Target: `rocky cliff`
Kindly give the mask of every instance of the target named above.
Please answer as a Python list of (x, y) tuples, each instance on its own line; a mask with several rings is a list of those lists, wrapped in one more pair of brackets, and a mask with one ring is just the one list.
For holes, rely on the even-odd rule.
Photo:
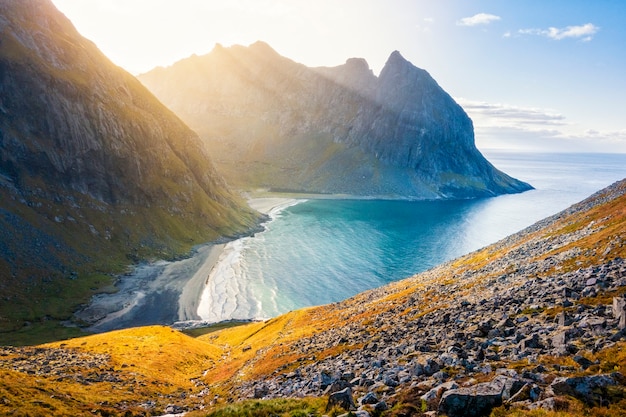
[[(110, 62), (91, 42), (80, 36), (71, 23), (47, 0), (1, 0), (0, 5), (0, 288), (4, 298), (0, 312), (2, 330), (20, 328), (23, 320), (62, 316), (93, 288), (99, 288), (110, 280), (105, 273), (146, 257), (172, 257), (189, 250), (195, 244), (242, 232), (255, 224), (256, 216), (229, 191), (211, 164), (208, 151), (197, 135), (151, 94), (132, 76)], [(44, 301), (52, 297), (56, 308), (43, 307)]]
[(206, 56), (193, 56), (166, 68), (159, 68), (138, 77), (159, 98), (200, 134), (215, 152), (217, 166), (229, 183), (242, 188), (265, 188), (277, 191), (331, 193), (400, 198), (467, 198), (519, 192), (530, 189), (529, 185), (511, 178), (493, 167), (475, 147), (472, 122), (465, 112), (428, 74), (403, 58), (399, 52), (393, 52), (377, 78), (364, 59), (350, 59), (343, 65), (331, 68), (309, 68), (279, 55), (265, 43), (258, 42), (248, 47), (236, 46), (225, 48), (218, 45)]

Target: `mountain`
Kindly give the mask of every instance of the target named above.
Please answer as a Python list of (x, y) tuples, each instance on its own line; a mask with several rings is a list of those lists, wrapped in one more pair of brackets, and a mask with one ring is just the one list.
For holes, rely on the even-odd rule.
[(213, 151), (217, 168), (231, 185), (250, 190), (261, 188), (277, 191), (285, 191), (419, 199), (482, 197), (528, 190), (531, 186), (512, 178), (494, 168), (475, 147), (472, 122), (465, 112), (435, 81), (427, 72), (412, 65), (396, 51), (392, 53), (379, 76), (375, 76), (364, 59), (350, 59), (343, 65), (331, 68), (309, 68), (281, 56), (265, 43), (258, 42), (247, 47), (235, 46), (227, 48), (218, 45), (207, 55), (187, 58), (167, 68), (158, 68), (139, 76), (140, 80), (164, 103), (200, 134)]
[(0, 0), (0, 287), (3, 299), (0, 305), (0, 331), (14, 331), (39, 325), (52, 319), (66, 319), (71, 308), (84, 301), (87, 296), (111, 283), (111, 272), (122, 272), (126, 265), (149, 257), (172, 258), (188, 252), (192, 246), (224, 236), (241, 234), (257, 224), (258, 216), (230, 191), (212, 165), (208, 151), (197, 135), (160, 102), (135, 78), (112, 63), (91, 42), (80, 36), (71, 23), (47, 0)]
[(294, 311), (267, 321), (244, 324), (228, 323), (195, 332), (195, 338), (169, 328), (157, 326), (123, 330), (34, 347), (0, 347), (0, 414), (9, 415), (17, 410), (29, 415), (157, 415), (192, 411), (189, 416), (274, 415), (339, 415), (358, 405), (361, 416), (415, 416), (432, 415), (463, 416), (551, 416), (622, 415), (626, 405), (626, 252), (626, 180), (622, 180), (581, 202), (496, 243), (415, 276), (333, 304)]

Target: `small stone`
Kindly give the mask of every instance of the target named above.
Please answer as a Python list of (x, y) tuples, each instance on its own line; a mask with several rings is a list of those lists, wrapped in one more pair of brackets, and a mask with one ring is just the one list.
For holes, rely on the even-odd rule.
[(369, 404), (375, 404), (379, 402), (379, 400), (375, 393), (371, 392), (369, 392), (362, 398), (361, 398), (360, 402), (362, 405)]
[(181, 407), (177, 405), (171, 404), (170, 404), (166, 406), (165, 411), (168, 414), (180, 414), (184, 412), (185, 410)]
[(381, 412), (388, 410), (389, 408), (385, 401), (381, 401), (377, 403), (374, 408), (375, 411), (380, 413)]
[(595, 363), (586, 358), (582, 356), (578, 355), (577, 355), (573, 357), (573, 360), (581, 366), (583, 370), (585, 370)]
[(438, 371), (432, 375), (432, 377), (441, 382), (446, 380), (449, 378), (449, 374), (444, 371)]
[(543, 347), (541, 343), (537, 334), (533, 334), (532, 336), (524, 339), (520, 342), (520, 348), (521, 350), (525, 350), (530, 348), (534, 349)]
[(558, 408), (557, 405), (555, 398), (549, 398), (530, 404), (528, 408), (531, 410), (539, 409), (543, 409), (549, 411), (557, 411)]
[(267, 386), (265, 385), (261, 385), (263, 386), (258, 386), (254, 387), (254, 394), (253, 394), (255, 399), (260, 399), (268, 395), (269, 394), (269, 390)]
[(469, 387), (446, 391), (443, 395), (439, 407), (440, 412), (450, 417), (476, 417), (488, 415), (492, 409), (502, 405), (502, 395), (503, 387), (499, 384), (484, 383)]
[(566, 346), (568, 339), (567, 335), (567, 331), (563, 331), (556, 333), (552, 338), (552, 346), (556, 348), (563, 348)]
[(431, 376), (437, 372), (441, 369), (439, 363), (429, 358), (423, 368), (426, 375)]

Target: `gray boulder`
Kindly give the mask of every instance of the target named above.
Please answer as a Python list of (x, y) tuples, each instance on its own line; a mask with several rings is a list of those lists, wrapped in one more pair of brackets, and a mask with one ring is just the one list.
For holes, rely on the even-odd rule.
[(493, 381), (486, 383), (482, 383), (469, 387), (454, 389), (445, 392), (442, 397), (439, 406), (439, 412), (450, 417), (475, 417), (486, 416), (490, 414), (492, 409), (503, 404), (503, 401), (509, 398), (519, 390), (525, 383), (518, 380), (504, 376), (498, 376)]
[(352, 390), (348, 387), (342, 390), (332, 393), (329, 397), (328, 402), (326, 407), (326, 411), (328, 411), (334, 407), (337, 406), (349, 411), (352, 410), (357, 410), (352, 396)]
[(591, 405), (601, 398), (597, 397), (601, 395), (598, 391), (602, 392), (606, 387), (617, 385), (619, 381), (625, 377), (618, 373), (614, 373), (609, 375), (604, 374), (578, 377), (559, 377), (554, 380), (550, 386), (556, 396), (567, 395), (575, 397)]
[(379, 402), (379, 400), (375, 393), (371, 392), (368, 392), (362, 399), (361, 397), (360, 403), (364, 405), (367, 404), (373, 405)]
[(626, 328), (626, 299), (622, 297), (614, 297), (612, 307), (614, 317), (618, 320), (618, 328), (621, 330)]

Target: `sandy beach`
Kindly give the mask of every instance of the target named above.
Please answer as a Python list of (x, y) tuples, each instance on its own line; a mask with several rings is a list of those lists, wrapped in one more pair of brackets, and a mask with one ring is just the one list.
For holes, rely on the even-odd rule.
[[(257, 297), (250, 298), (249, 289), (237, 278), (242, 276), (241, 265), (241, 255), (246, 246), (246, 239), (252, 239), (247, 237), (242, 239), (228, 242), (223, 249), (216, 264), (210, 273), (196, 309), (203, 322), (212, 323), (233, 319), (242, 320), (258, 318), (255, 312), (259, 301)], [(250, 207), (271, 217), (288, 207), (293, 206), (305, 200), (303, 199), (272, 197), (247, 199)]]
[[(115, 286), (117, 291), (112, 294), (102, 294), (94, 296), (88, 305), (76, 313), (75, 317), (89, 325), (88, 330), (98, 332), (145, 325), (160, 324), (169, 325), (182, 322), (196, 322), (204, 320), (198, 313), (204, 291), (210, 291), (209, 277), (219, 261), (227, 262), (229, 258), (223, 256), (225, 248), (234, 242), (223, 244), (209, 244), (198, 247), (190, 258), (172, 262), (160, 261), (136, 266), (130, 273), (120, 276)], [(300, 199), (275, 197), (264, 197), (247, 200), (253, 209), (268, 215), (298, 203)], [(222, 296), (208, 297), (215, 303), (228, 303)]]
[(208, 255), (204, 262), (195, 274), (184, 285), (181, 292), (178, 303), (178, 321), (183, 321), (196, 320), (200, 319), (197, 313), (201, 294), (206, 286), (211, 272), (217, 263), (226, 244), (219, 244), (217, 245), (211, 245)]
[(198, 304), (209, 275), (224, 248), (224, 244), (209, 244), (197, 248), (190, 258), (172, 262), (160, 261), (136, 266), (131, 272), (120, 277), (116, 285), (117, 293), (95, 295), (87, 306), (75, 314), (76, 318), (88, 324), (88, 331), (101, 332), (124, 328), (156, 324), (172, 324), (176, 322), (201, 319), (197, 313)]
[(257, 198), (252, 198), (247, 200), (250, 207), (264, 214), (268, 214), (268, 215), (277, 210), (281, 210), (285, 208), (296, 204), (304, 200), (299, 198), (273, 197), (261, 197)]

